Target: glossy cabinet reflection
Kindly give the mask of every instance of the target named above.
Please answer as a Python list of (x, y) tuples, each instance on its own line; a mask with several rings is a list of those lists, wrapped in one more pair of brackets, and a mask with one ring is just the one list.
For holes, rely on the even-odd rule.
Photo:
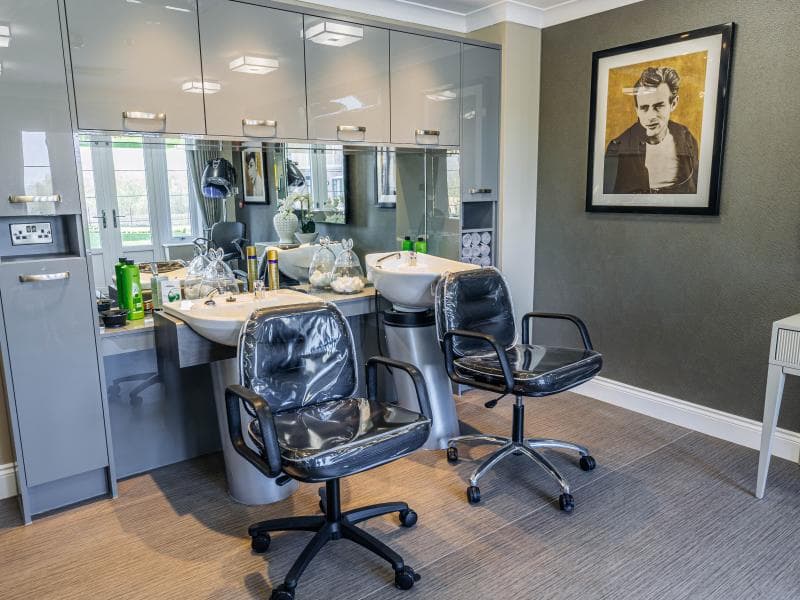
[(49, 214), (80, 213), (80, 206), (65, 73), (60, 31), (57, 0), (0, 0), (0, 108), (0, 165), (0, 216), (21, 216), (31, 214)]
[(498, 200), (498, 176), (500, 116), (501, 56), (500, 50), (464, 44), (463, 50), (461, 114), (461, 139), (462, 197), (463, 201)]
[(154, 132), (204, 134), (203, 89), (201, 70), (196, 0), (172, 0), (168, 3), (155, 0), (122, 1), (66, 0), (66, 14), (77, 110), (78, 124), (81, 129), (147, 131)]
[(407, 144), (458, 146), (459, 142), (460, 71), (461, 43), (425, 36), (391, 31), (391, 142)]
[(301, 14), (224, 0), (199, 0), (199, 13), (203, 74), (206, 83), (205, 102), (207, 134), (216, 135), (305, 139), (307, 134), (304, 59)]
[(389, 32), (385, 29), (305, 16), (304, 21), (306, 61), (306, 77), (308, 92), (308, 127), (310, 139), (335, 140), (346, 142), (388, 142), (390, 138)]

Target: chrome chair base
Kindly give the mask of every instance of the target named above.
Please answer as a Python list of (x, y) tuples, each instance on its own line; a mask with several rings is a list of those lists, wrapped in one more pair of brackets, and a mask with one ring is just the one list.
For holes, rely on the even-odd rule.
[(557, 449), (577, 452), (580, 456), (579, 463), (581, 469), (585, 471), (594, 469), (596, 464), (586, 447), (570, 442), (546, 438), (523, 438), (524, 406), (519, 396), (514, 407), (514, 420), (512, 437), (483, 434), (473, 434), (456, 437), (448, 440), (448, 461), (453, 462), (459, 459), (456, 444), (467, 442), (479, 442), (501, 446), (475, 469), (469, 479), (470, 487), (467, 493), (470, 503), (476, 503), (480, 500), (479, 481), (489, 471), (509, 455), (523, 455), (542, 468), (557, 482), (561, 490), (559, 501), (560, 507), (570, 513), (574, 505), (568, 481), (550, 461), (538, 450), (547, 449)]

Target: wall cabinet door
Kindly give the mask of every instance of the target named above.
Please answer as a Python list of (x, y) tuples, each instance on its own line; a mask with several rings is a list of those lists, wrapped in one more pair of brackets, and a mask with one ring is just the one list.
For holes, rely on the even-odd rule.
[(19, 262), (0, 266), (0, 285), (8, 348), (8, 358), (12, 381), (5, 383), (13, 390), (22, 448), (25, 479), (29, 487), (107, 466), (108, 459), (94, 331), (95, 326), (86, 261), (83, 257), (42, 261)]
[(304, 59), (302, 15), (228, 0), (199, 0), (200, 33), (204, 79), (213, 87), (205, 89), (205, 102), (207, 133), (211, 135), (292, 138), (305, 139), (307, 134)]
[(501, 72), (501, 55), (500, 50), (464, 44), (462, 64), (461, 123), (461, 170), (462, 199), (466, 201), (479, 200), (498, 200), (498, 180)]
[(140, 0), (136, 2), (84, 0), (66, 0), (66, 13), (79, 128), (116, 131), (123, 130), (199, 134), (205, 134), (203, 98), (196, 0)]
[(0, 49), (0, 141), (0, 216), (20, 216), (45, 213), (55, 214), (80, 213), (80, 204), (63, 56), (57, 0), (0, 0), (0, 24), (3, 28)]
[(412, 144), (459, 145), (460, 67), (461, 43), (418, 35), (391, 31), (391, 139), (393, 143)]
[(390, 141), (389, 31), (384, 29), (306, 16), (304, 20), (306, 58), (306, 78), (308, 89), (308, 122), (309, 138), (321, 140), (360, 141), (376, 143)]

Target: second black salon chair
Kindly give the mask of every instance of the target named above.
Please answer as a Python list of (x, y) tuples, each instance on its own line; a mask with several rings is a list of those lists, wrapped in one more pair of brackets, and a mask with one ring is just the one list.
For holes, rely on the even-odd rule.
[[(359, 397), (356, 353), (348, 323), (336, 307), (322, 302), (256, 310), (244, 326), (240, 336), (239, 355), (242, 385), (230, 386), (226, 394), (227, 416), (231, 440), (238, 453), (255, 466), (265, 477), (278, 478), (277, 484), (294, 479), (303, 482), (326, 482), (321, 515), (290, 517), (252, 524), (249, 529), (253, 551), (266, 552), (270, 545), (270, 532), (291, 530), (310, 531), (315, 534), (293, 565), (282, 584), (272, 591), (272, 600), (293, 600), (299, 578), (317, 553), (330, 541), (345, 538), (360, 545), (388, 561), (393, 568), (396, 587), (409, 590), (420, 577), (389, 547), (356, 524), (384, 514), (398, 513), (400, 525), (410, 527), (417, 522), (417, 514), (401, 501), (342, 511), (340, 500), (340, 479), (390, 462), (417, 450), (426, 442), (431, 426), (427, 389), (421, 373), (414, 366), (382, 357), (371, 357), (366, 364), (366, 397)], [(407, 372), (413, 382), (423, 415), (386, 402), (378, 397), (377, 375), (379, 365)], [(254, 447), (245, 443), (248, 436)], [(240, 412), (243, 405), (248, 414)]]
[[(435, 300), (437, 331), (444, 348), (446, 368), (449, 376), (455, 382), (475, 388), (515, 397), (511, 437), (483, 434), (466, 435), (449, 440), (448, 461), (458, 461), (457, 442), (477, 441), (502, 446), (472, 473), (467, 494), (469, 502), (474, 504), (480, 501), (479, 479), (500, 461), (511, 455), (523, 455), (540, 466), (557, 481), (561, 489), (559, 504), (562, 511), (571, 512), (575, 506), (568, 482), (541, 451), (553, 449), (570, 451), (579, 454), (579, 467), (584, 470), (592, 470), (596, 464), (586, 448), (575, 443), (552, 439), (524, 438), (524, 398), (549, 396), (568, 390), (594, 377), (602, 368), (602, 355), (593, 350), (587, 328), (581, 320), (573, 315), (537, 312), (529, 312), (522, 317), (521, 343), (517, 343), (517, 333), (511, 298), (506, 281), (495, 267), (445, 274), (437, 285)], [(569, 321), (576, 326), (584, 348), (571, 348), (535, 345), (530, 340), (530, 328), (534, 319), (556, 319)], [(485, 403), (488, 408), (495, 406), (500, 398)]]

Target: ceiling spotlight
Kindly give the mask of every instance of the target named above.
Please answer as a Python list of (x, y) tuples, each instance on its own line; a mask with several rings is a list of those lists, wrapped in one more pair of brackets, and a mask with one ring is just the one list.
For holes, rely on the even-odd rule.
[(198, 93), (214, 94), (221, 90), (221, 84), (217, 82), (212, 82), (208, 81), (204, 82), (198, 81), (188, 81), (182, 84), (182, 91), (189, 93)]
[(363, 39), (364, 33), (362, 27), (329, 21), (324, 21), (306, 29), (306, 38), (310, 41), (320, 44), (340, 47), (345, 46)]
[(0, 23), (0, 47), (9, 47), (11, 39), (10, 23)]
[(260, 75), (269, 73), (275, 70), (279, 67), (279, 61), (267, 58), (252, 56), (240, 56), (229, 63), (230, 70), (237, 72)]

